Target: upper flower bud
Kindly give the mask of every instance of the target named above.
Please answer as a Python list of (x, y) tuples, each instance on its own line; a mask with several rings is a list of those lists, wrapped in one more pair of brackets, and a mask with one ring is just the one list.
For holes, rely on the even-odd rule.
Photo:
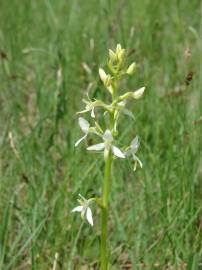
[(124, 56), (125, 50), (124, 48), (123, 50), (120, 44), (117, 44), (116, 51), (116, 55), (119, 61), (122, 61)]
[(128, 75), (132, 75), (134, 72), (136, 67), (136, 63), (132, 63), (128, 68), (126, 72)]

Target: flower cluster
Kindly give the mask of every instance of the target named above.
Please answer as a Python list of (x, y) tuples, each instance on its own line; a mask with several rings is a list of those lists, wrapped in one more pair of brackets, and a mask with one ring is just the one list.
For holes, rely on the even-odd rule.
[[(84, 114), (89, 112), (94, 123), (92, 126), (84, 117), (79, 117), (78, 121), (81, 129), (84, 134), (75, 144), (76, 147), (91, 134), (97, 135), (101, 140), (101, 142), (87, 147), (87, 151), (92, 151), (103, 152), (105, 162), (110, 154), (114, 157), (125, 159), (131, 157), (134, 161), (134, 171), (138, 163), (140, 167), (142, 167), (142, 163), (136, 154), (139, 146), (139, 142), (138, 135), (134, 138), (128, 147), (118, 147), (116, 141), (119, 134), (118, 128), (118, 124), (121, 114), (124, 114), (134, 118), (133, 113), (125, 107), (131, 98), (136, 100), (141, 98), (146, 88), (142, 87), (137, 90), (123, 93), (119, 93), (120, 80), (125, 76), (132, 75), (136, 70), (136, 64), (134, 63), (126, 66), (126, 53), (119, 43), (114, 51), (110, 49), (107, 64), (108, 68), (108, 72), (101, 68), (99, 68), (99, 74), (101, 81), (111, 97), (111, 103), (109, 104), (97, 99), (91, 100), (87, 94), (87, 99), (83, 100), (85, 107), (82, 111), (78, 112), (78, 114)], [(88, 202), (93, 199), (87, 200), (82, 197), (81, 205), (74, 209), (73, 212), (77, 211), (81, 212), (82, 218), (86, 218), (89, 223), (93, 226), (92, 215)], [(96, 116), (98, 108), (99, 109), (103, 110), (103, 115), (108, 115), (108, 121), (106, 121), (106, 127), (104, 128), (99, 124)]]

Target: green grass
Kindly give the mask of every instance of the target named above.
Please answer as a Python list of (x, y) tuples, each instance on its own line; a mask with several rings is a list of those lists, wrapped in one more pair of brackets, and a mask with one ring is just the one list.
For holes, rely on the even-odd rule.
[[(103, 162), (100, 155), (86, 153), (84, 144), (75, 151), (74, 144), (80, 135), (76, 113), (81, 107), (81, 100), (85, 94), (90, 82), (93, 82), (91, 97), (108, 97), (98, 78), (98, 68), (105, 63), (108, 48), (113, 48), (119, 42), (130, 51), (130, 61), (136, 61), (139, 65), (138, 73), (129, 80), (128, 85), (134, 90), (143, 85), (147, 86), (144, 98), (136, 103), (131, 103), (131, 109), (136, 116), (135, 122), (123, 117), (121, 141), (127, 144), (138, 133), (141, 140), (139, 155), (144, 164), (143, 169), (133, 173), (131, 162), (117, 160), (114, 165), (109, 228), (109, 236), (111, 252), (111, 269), (145, 269), (149, 270), (176, 269), (198, 270), (202, 261), (202, 140), (202, 98), (201, 94), (202, 78), (202, 47), (201, 43), (202, 25), (202, 7), (199, 0), (168, 1), (136, 0), (90, 0), (86, 1), (76, 0), (67, 1), (63, 0), (13, 1), (1, 1), (0, 20), (0, 76), (1, 80), (0, 91), (0, 142), (1, 146), (0, 163), (0, 270), (29, 269), (40, 270), (53, 269), (54, 257), (58, 253), (57, 269), (93, 269), (99, 254), (100, 215), (94, 208), (95, 224), (93, 229), (85, 224), (81, 227), (80, 216), (71, 214), (79, 192), (85, 196), (100, 195), (103, 172)], [(57, 88), (57, 71), (62, 68), (62, 83)], [(193, 71), (193, 79), (187, 87), (185, 81), (189, 71)], [(85, 71), (82, 63), (86, 63), (91, 70), (89, 74)], [(187, 59), (184, 54), (188, 47), (192, 55)], [(12, 135), (13, 145), (8, 135), (10, 131)], [(122, 267), (126, 262), (131, 268)]]

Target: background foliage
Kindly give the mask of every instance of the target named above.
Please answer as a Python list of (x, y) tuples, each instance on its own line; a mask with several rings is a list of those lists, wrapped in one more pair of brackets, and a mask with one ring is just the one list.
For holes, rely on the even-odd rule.
[[(89, 87), (91, 97), (109, 97), (98, 78), (98, 68), (106, 62), (107, 48), (114, 48), (117, 43), (121, 43), (129, 52), (130, 62), (135, 61), (139, 64), (138, 72), (127, 83), (132, 91), (143, 85), (147, 87), (144, 98), (135, 103), (131, 102), (131, 109), (136, 117), (135, 122), (123, 117), (121, 142), (128, 144), (135, 135), (139, 134), (141, 141), (139, 155), (144, 164), (143, 169), (133, 173), (131, 162), (117, 160), (113, 169), (110, 222), (109, 226), (112, 256), (111, 269), (199, 269), (202, 262), (202, 162), (201, 155), (202, 99), (201, 95), (202, 75), (202, 47), (201, 43), (202, 25), (202, 7), (199, 0), (168, 1), (136, 0), (87, 0), (43, 0), (37, 1), (1, 1), (0, 20), (0, 104), (1, 108), (0, 127), (0, 182), (0, 269), (53, 269), (55, 254), (58, 254), (57, 269), (96, 269), (99, 244), (99, 213), (95, 213), (96, 223), (93, 229), (85, 224), (82, 227), (80, 218), (69, 213), (75, 205), (78, 192), (88, 197), (99, 193), (102, 179), (103, 163), (100, 155), (87, 154), (84, 145), (75, 151), (74, 144), (80, 135), (75, 112), (81, 109), (81, 100)], [(56, 75), (62, 70), (61, 84)]]

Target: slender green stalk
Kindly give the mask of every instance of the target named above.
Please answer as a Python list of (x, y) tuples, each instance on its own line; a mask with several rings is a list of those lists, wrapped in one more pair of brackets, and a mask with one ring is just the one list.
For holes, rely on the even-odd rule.
[(101, 216), (101, 270), (107, 270), (108, 266), (108, 260), (107, 241), (107, 229), (108, 209), (108, 205), (110, 186), (111, 176), (111, 172), (112, 156), (110, 152), (105, 162), (105, 171), (103, 187), (102, 204), (103, 204)]
[[(108, 268), (108, 259), (109, 257), (107, 247), (107, 231), (108, 211), (108, 204), (111, 180), (111, 171), (112, 159), (112, 155), (111, 151), (110, 151), (105, 162), (104, 182), (103, 185), (102, 204), (103, 205), (101, 215), (101, 270), (107, 270)], [(114, 110), (110, 115), (110, 127), (112, 131), (114, 128)], [(112, 97), (112, 103), (115, 99), (116, 95), (116, 87), (114, 84), (114, 91)]]

